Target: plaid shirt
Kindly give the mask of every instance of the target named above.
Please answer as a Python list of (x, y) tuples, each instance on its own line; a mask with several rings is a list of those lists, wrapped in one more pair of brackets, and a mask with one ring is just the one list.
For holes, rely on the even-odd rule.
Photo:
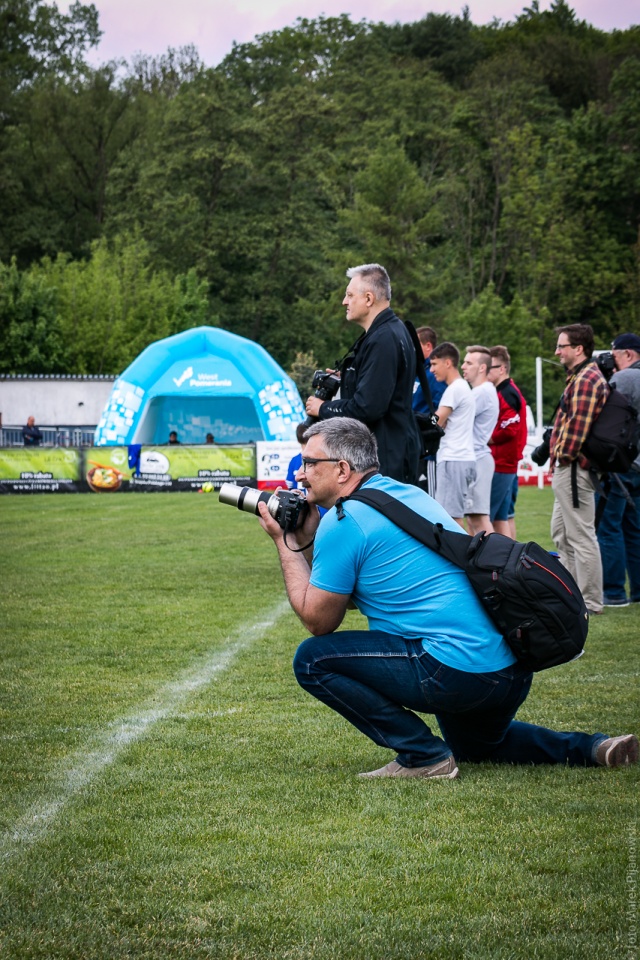
[(550, 444), (552, 464), (568, 465), (576, 459), (582, 468), (588, 469), (589, 461), (579, 453), (588, 435), (594, 420), (600, 413), (610, 391), (608, 384), (594, 361), (580, 367), (579, 371), (568, 374), (562, 401), (555, 418)]

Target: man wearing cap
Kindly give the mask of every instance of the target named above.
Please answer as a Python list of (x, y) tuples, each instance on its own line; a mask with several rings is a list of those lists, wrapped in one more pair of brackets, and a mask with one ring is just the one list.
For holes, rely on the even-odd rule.
[[(603, 574), (603, 598), (605, 606), (626, 606), (630, 603), (640, 603), (640, 453), (628, 472), (617, 474), (618, 479), (631, 499), (625, 497), (623, 489), (616, 482), (612, 483), (598, 527), (597, 533), (601, 551)], [(616, 370), (610, 382), (618, 391), (626, 396), (640, 417), (640, 335), (624, 332), (611, 343)], [(629, 579), (630, 596), (627, 597), (625, 584), (626, 574)]]

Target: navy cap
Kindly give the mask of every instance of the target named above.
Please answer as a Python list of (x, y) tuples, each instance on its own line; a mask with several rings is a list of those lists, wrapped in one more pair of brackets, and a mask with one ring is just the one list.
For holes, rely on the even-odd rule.
[(612, 349), (617, 350), (630, 350), (640, 353), (640, 336), (633, 333), (625, 333), (616, 337), (612, 343)]

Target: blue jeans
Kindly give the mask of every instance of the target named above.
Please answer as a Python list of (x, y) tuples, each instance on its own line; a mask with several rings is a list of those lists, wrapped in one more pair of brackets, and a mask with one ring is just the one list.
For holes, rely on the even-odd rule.
[(627, 501), (614, 480), (597, 531), (603, 567), (603, 592), (605, 602), (609, 601), (626, 600), (625, 578), (628, 572), (631, 602), (640, 602), (640, 472), (632, 471), (618, 475), (635, 504), (635, 510)]
[[(494, 672), (473, 675), (444, 665), (425, 652), (420, 640), (405, 639), (380, 632), (345, 631), (309, 638), (298, 647), (293, 662), (295, 676), (302, 688), (341, 715), (376, 744), (395, 750), (398, 762), (408, 767), (437, 763), (453, 754), (458, 761), (484, 761), (527, 764), (557, 763), (593, 767), (595, 750), (606, 734), (561, 733), (513, 719), (529, 691), (533, 675), (516, 665)], [(416, 712), (434, 714), (444, 738), (436, 736)]]

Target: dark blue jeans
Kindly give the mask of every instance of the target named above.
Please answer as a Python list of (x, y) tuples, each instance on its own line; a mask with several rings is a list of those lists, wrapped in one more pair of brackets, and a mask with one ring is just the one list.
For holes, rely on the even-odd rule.
[(615, 482), (612, 485), (597, 531), (603, 570), (603, 596), (605, 602), (627, 600), (625, 581), (628, 573), (630, 590), (630, 601), (640, 602), (640, 472), (630, 471), (619, 476), (635, 505), (635, 509), (626, 499)]
[[(396, 751), (398, 763), (410, 767), (439, 762), (453, 753), (457, 761), (484, 761), (527, 764), (557, 763), (592, 767), (594, 751), (606, 734), (562, 733), (513, 720), (517, 710), (527, 697), (533, 676), (517, 665), (496, 672), (473, 674), (447, 667), (424, 651), (421, 642), (379, 632), (344, 631), (307, 639), (297, 649), (293, 664), (296, 678), (303, 689), (336, 711), (376, 744)], [(417, 713), (434, 714), (444, 738), (436, 736)]]

